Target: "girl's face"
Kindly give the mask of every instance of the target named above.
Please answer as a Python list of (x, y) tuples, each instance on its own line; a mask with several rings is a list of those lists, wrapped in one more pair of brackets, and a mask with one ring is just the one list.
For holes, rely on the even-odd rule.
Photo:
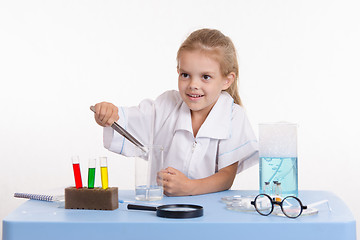
[(200, 114), (206, 117), (216, 102), (220, 95), (222, 90), (226, 90), (231, 85), (235, 78), (235, 74), (231, 73), (227, 76), (222, 76), (220, 69), (220, 65), (210, 54), (206, 54), (198, 50), (193, 51), (182, 51), (179, 57), (178, 70), (179, 77), (178, 78), (178, 86), (180, 94), (183, 100), (188, 106), (193, 114)]

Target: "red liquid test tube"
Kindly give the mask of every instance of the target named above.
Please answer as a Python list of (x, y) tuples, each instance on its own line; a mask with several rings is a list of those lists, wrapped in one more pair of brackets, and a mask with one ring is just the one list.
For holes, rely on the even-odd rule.
[(79, 158), (78, 156), (73, 156), (75, 157), (72, 157), (73, 170), (74, 172), (75, 184), (77, 189), (82, 188), (82, 182), (80, 169), (80, 165)]

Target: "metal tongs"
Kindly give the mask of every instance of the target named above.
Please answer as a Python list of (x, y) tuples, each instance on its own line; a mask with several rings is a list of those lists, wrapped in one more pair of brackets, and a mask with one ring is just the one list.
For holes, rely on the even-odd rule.
[[(114, 130), (124, 137), (132, 143), (139, 148), (145, 153), (149, 152), (148, 151), (145, 146), (141, 143), (133, 136), (118, 124), (115, 121), (111, 126)], [(90, 109), (92, 111), (95, 113), (96, 113), (95, 108), (94, 106), (91, 106)]]

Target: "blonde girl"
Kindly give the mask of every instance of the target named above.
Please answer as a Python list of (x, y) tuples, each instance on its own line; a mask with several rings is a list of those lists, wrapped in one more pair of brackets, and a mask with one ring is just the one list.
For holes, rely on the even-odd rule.
[(257, 162), (257, 142), (250, 124), (242, 107), (237, 85), (238, 75), (238, 65), (235, 47), (230, 38), (215, 29), (200, 29), (190, 34), (180, 47), (177, 54), (178, 90), (167, 91), (158, 97), (155, 101), (147, 100), (142, 101), (138, 107), (117, 107), (111, 103), (103, 102), (95, 105), (96, 112), (95, 119), (98, 124), (104, 127), (104, 146), (111, 151), (128, 156), (131, 151), (131, 144), (109, 127), (115, 120), (143, 143), (148, 143), (150, 138), (151, 120), (153, 116), (153, 106), (155, 110), (154, 144), (163, 146), (165, 150), (164, 155), (164, 162), (165, 168), (159, 173), (163, 178), (164, 193), (169, 196), (195, 195), (226, 190), (232, 186), (236, 174), (253, 165)]

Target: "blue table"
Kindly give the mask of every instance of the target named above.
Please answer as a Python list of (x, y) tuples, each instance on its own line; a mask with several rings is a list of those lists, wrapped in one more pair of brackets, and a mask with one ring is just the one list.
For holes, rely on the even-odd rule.
[[(27, 201), (6, 217), (3, 221), (3, 240), (28, 239), (97, 239), (154, 239), (158, 240), (163, 239), (169, 240), (184, 239), (214, 239), (218, 240), (227, 239), (290, 239), (294, 240), (299, 239), (356, 240), (356, 222), (348, 207), (335, 195), (329, 192), (321, 191), (300, 191), (299, 197), (305, 205), (328, 198), (332, 211), (329, 211), (326, 205), (318, 207), (320, 211), (316, 215), (300, 217), (296, 219), (291, 219), (274, 215), (264, 217), (255, 212), (237, 212), (226, 209), (226, 205), (219, 200), (224, 196), (241, 195), (257, 195), (256, 191), (230, 191), (187, 197), (166, 197), (162, 200), (154, 203), (158, 204), (181, 203), (201, 204), (204, 208), (204, 217), (189, 219), (170, 219), (157, 217), (155, 212), (132, 210), (126, 210), (127, 203), (120, 204), (119, 209), (112, 211), (82, 210), (74, 210), (64, 209), (64, 204), (57, 202), (47, 202), (32, 200)], [(118, 197), (123, 200), (134, 201), (134, 192), (121, 190)], [(144, 205), (144, 202), (136, 202)]]

